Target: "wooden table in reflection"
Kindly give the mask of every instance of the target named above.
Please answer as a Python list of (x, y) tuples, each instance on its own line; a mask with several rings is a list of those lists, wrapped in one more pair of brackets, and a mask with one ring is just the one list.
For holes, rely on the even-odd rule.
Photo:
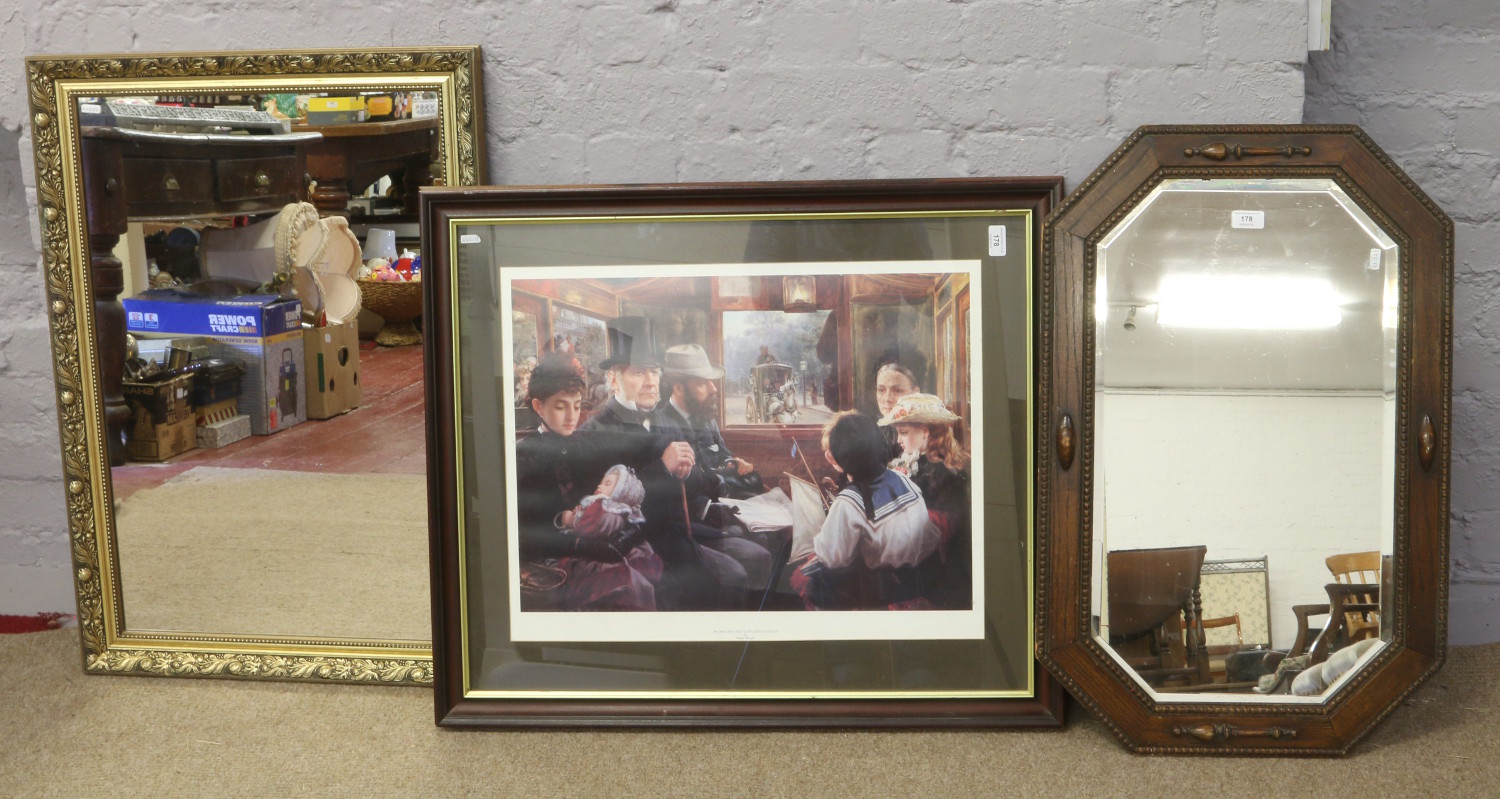
[(321, 133), (322, 140), (309, 146), (307, 156), (307, 170), (315, 183), (309, 199), (323, 215), (344, 214), (352, 196), (361, 192), (379, 178), (390, 175), (400, 188), (405, 214), (417, 215), (418, 187), (435, 184), (430, 167), (439, 155), (439, 119), (431, 118), (321, 126), (297, 126), (294, 130)]
[(1207, 547), (1195, 546), (1110, 551), (1107, 556), (1108, 616), (1110, 643), (1141, 676), (1154, 684), (1170, 679), (1186, 679), (1189, 684), (1204, 684), (1210, 682), (1202, 622), (1201, 573)]
[(287, 203), (305, 199), (307, 146), (324, 138), (317, 131), (280, 135), (176, 134), (87, 126), (81, 130), (83, 185), (92, 277), (96, 346), (110, 460), (113, 465), (124, 463), (124, 432), (131, 414), (120, 392), (125, 356), (126, 319), (119, 297), (124, 285), (122, 265), (112, 253), (131, 221), (169, 221), (277, 211)]

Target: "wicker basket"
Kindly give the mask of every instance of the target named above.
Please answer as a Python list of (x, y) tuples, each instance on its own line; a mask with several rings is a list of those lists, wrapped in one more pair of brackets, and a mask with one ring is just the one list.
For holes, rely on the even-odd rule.
[(422, 282), (395, 282), (361, 279), (359, 283), (363, 307), (382, 317), (385, 323), (374, 339), (377, 343), (386, 346), (395, 346), (415, 344), (422, 342), (421, 333), (415, 328), (414, 321), (420, 317), (422, 308)]

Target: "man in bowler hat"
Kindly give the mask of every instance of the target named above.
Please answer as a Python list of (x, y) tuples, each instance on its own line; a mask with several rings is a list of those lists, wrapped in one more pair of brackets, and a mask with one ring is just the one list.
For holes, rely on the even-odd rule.
[(745, 499), (763, 493), (765, 488), (760, 476), (749, 461), (734, 456), (723, 437), (719, 422), (719, 391), (717, 383), (726, 373), (722, 367), (712, 364), (705, 350), (697, 344), (683, 344), (669, 348), (665, 354), (661, 384), (664, 400), (658, 404), (658, 413), (664, 425), (669, 423), (683, 432), (684, 440), (693, 445), (698, 463), (719, 487), (713, 496)]
[[(734, 515), (732, 507), (715, 501), (725, 496), (749, 496), (764, 490), (750, 463), (732, 457), (717, 425), (718, 391), (715, 381), (724, 377), (724, 369), (711, 363), (705, 350), (698, 344), (679, 344), (666, 350), (662, 382), (666, 399), (657, 405), (655, 429), (677, 441), (690, 443), (696, 452), (693, 473), (685, 481), (694, 534), (700, 544), (733, 557), (745, 570), (748, 581), (746, 589), (763, 589), (770, 575), (772, 558), (765, 535), (752, 534)], [(752, 482), (760, 491), (747, 491)]]

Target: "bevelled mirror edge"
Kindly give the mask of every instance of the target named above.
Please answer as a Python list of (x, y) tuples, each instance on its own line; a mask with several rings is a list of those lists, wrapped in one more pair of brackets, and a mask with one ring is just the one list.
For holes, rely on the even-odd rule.
[[(1151, 126), (1139, 129), (1045, 220), (1038, 319), (1037, 429), (1060, 433), (1063, 419), (1072, 421), (1071, 436), (1043, 435), (1037, 438), (1039, 571), (1038, 647), (1041, 661), (1130, 748), (1145, 753), (1253, 754), (1343, 754), (1440, 666), (1446, 650), (1448, 451), (1451, 405), (1452, 221), (1361, 131), (1355, 126)], [(1093, 351), (1094, 246), (1116, 221), (1164, 179), (1184, 177), (1225, 179), (1324, 176), (1346, 189), (1400, 243), (1399, 414), (1392, 433), (1397, 487), (1390, 590), (1380, 593), (1395, 603), (1388, 642), (1332, 694), (1318, 704), (1224, 702), (1202, 694), (1194, 701), (1160, 701), (1099, 644), (1090, 623), (1091, 583), (1097, 573), (1095, 479), (1096, 418)], [(1070, 437), (1077, 452), (1069, 464), (1060, 445)]]
[(206, 53), (35, 55), (26, 59), (33, 157), (36, 165), (37, 205), (51, 335), (68, 526), (84, 670), (96, 673), (421, 685), (431, 684), (431, 640), (214, 631), (131, 630), (124, 626), (109, 455), (102, 432), (105, 428), (95, 311), (97, 276), (91, 268), (75, 97), (81, 87), (102, 86), (137, 92), (263, 91), (282, 86), (410, 86), (438, 92), (440, 129), (432, 178), (447, 185), (475, 185), (485, 179), (482, 68), (478, 46), (256, 51)]

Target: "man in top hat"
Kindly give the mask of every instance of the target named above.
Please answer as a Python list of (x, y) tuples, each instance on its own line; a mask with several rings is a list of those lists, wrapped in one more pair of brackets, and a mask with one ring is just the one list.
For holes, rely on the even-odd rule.
[[(684, 610), (718, 609), (731, 605), (737, 590), (751, 585), (750, 577), (737, 558), (703, 546), (696, 540), (701, 529), (703, 506), (691, 507), (690, 500), (705, 493), (702, 470), (695, 468), (674, 474), (652, 467), (639, 474), (647, 491), (641, 509), (646, 520), (642, 530), (665, 565), (662, 585), (658, 586), (659, 607)], [(679, 440), (677, 431), (659, 430), (658, 416), (653, 413), (659, 403), (662, 360), (649, 318), (629, 315), (605, 322), (610, 356), (599, 364), (605, 370), (611, 397), (598, 412), (580, 427), (580, 431), (604, 430), (654, 435), (663, 439)]]
[(652, 413), (660, 399), (661, 356), (657, 348), (649, 317), (627, 316), (606, 321), (606, 330), (610, 356), (599, 363), (600, 368), (605, 370), (611, 399), (580, 429), (603, 429), (633, 432), (650, 431)]
[(662, 378), (662, 392), (667, 401), (659, 405), (661, 422), (683, 432), (683, 440), (693, 445), (698, 464), (718, 487), (712, 496), (744, 499), (764, 493), (765, 488), (752, 463), (734, 456), (728, 448), (719, 425), (719, 390), (716, 382), (724, 377), (725, 369), (711, 363), (705, 350), (696, 343), (670, 347), (665, 354)]

